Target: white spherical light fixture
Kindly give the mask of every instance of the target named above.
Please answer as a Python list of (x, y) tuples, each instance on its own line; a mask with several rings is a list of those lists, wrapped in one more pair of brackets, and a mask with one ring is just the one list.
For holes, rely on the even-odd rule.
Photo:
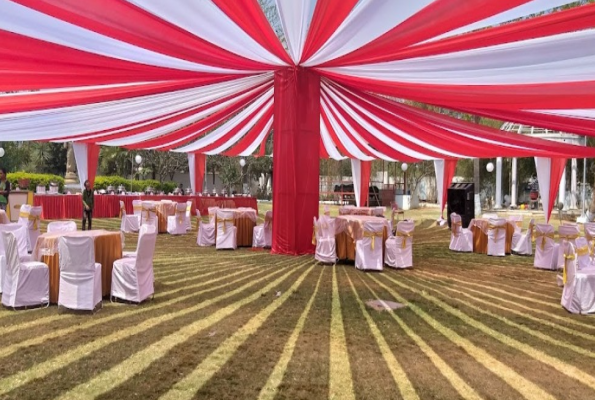
[(5, 151), (1, 146), (0, 148), (0, 157), (3, 157), (5, 155)]
[(486, 170), (489, 172), (493, 172), (494, 168), (494, 164), (490, 162), (486, 166)]
[(141, 164), (142, 160), (142, 157), (140, 155), (136, 155), (135, 157), (135, 161), (137, 164)]
[(139, 166), (138, 168), (138, 172), (141, 173), (142, 173), (143, 169), (143, 168)]
[(403, 172), (407, 171), (408, 167), (408, 164), (406, 163), (402, 163), (401, 168)]
[(243, 158), (239, 160), (239, 163), (242, 168), (246, 165), (246, 163), (245, 158), (244, 160)]

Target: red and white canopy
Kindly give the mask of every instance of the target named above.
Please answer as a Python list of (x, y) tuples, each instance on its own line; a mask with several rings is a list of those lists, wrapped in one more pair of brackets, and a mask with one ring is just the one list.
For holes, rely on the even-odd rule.
[(552, 8), (570, 4), (572, 0), (428, 0), (406, 1), (382, 0), (276, 0), (278, 30), (283, 31), (284, 47), (256, 0), (0, 0), (0, 93), (0, 117), (1, 140), (43, 140), (208, 154), (243, 155), (262, 154), (275, 117), (275, 72), (286, 69), (315, 71), (320, 78), (320, 157), (363, 159), (379, 159), (409, 161), (505, 156), (554, 158), (595, 157), (594, 150), (507, 133), (408, 105), (404, 99), (457, 111), (595, 137), (595, 3), (552, 13)]

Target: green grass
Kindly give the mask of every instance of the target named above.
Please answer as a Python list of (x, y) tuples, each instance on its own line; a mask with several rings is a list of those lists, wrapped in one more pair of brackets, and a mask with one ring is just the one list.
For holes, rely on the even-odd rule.
[[(234, 252), (196, 247), (196, 232), (180, 237), (159, 235), (155, 255), (155, 299), (138, 306), (108, 303), (93, 316), (60, 312), (56, 307), (18, 312), (0, 309), (0, 399), (266, 399), (586, 399), (595, 398), (595, 319), (567, 314), (560, 306), (561, 289), (555, 285), (555, 274), (532, 269), (532, 258), (518, 257), (494, 258), (473, 254), (455, 254), (448, 251), (449, 231), (432, 223), (438, 215), (434, 208), (407, 213), (418, 222), (414, 238), (414, 270), (361, 273), (351, 265), (317, 266), (311, 256), (284, 257), (244, 248)], [(408, 305), (392, 313), (375, 311), (362, 304), (375, 297)], [(94, 228), (118, 229), (119, 220), (94, 220)], [(126, 235), (126, 249), (136, 247), (136, 235)], [(261, 216), (271, 206), (260, 204)]]

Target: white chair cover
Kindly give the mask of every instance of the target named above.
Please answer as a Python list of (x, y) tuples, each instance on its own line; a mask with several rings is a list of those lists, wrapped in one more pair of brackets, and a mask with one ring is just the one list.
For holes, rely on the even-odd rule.
[[(580, 235), (580, 230), (577, 224), (566, 222), (559, 226), (558, 232), (560, 241), (559, 240), (560, 246), (566, 241), (572, 243), (576, 252), (576, 240)], [(559, 269), (563, 268), (564, 262), (564, 254), (561, 252), (558, 253), (557, 268)]]
[(379, 218), (378, 221), (368, 220), (364, 221), (363, 226), (363, 238), (356, 241), (355, 258), (355, 265), (356, 269), (367, 270), (382, 271), (384, 262), (383, 257), (383, 240), (384, 230), (387, 222)]
[(219, 211), (219, 207), (208, 207), (209, 221), (211, 223), (215, 224), (216, 222), (216, 214), (218, 209)]
[(50, 222), (47, 227), (47, 233), (66, 232), (72, 232), (77, 231), (77, 226), (75, 222), (73, 221), (53, 221), (55, 222)]
[(389, 266), (395, 268), (408, 268), (413, 266), (412, 259), (412, 245), (414, 228), (415, 226), (414, 221), (410, 220), (397, 222), (396, 237), (387, 238), (385, 246), (385, 263)]
[(6, 213), (4, 210), (0, 210), (0, 224), (9, 224), (10, 222)]
[(464, 252), (473, 252), (473, 232), (467, 228), (462, 228), (462, 221), (460, 216), (455, 213), (451, 213), (451, 240), (450, 244), (449, 249), (453, 251)]
[(512, 215), (507, 218), (508, 221), (514, 225), (514, 230), (511, 243), (511, 248), (514, 249), (518, 243), (522, 236), (522, 230), (523, 216), (521, 215)]
[(0, 232), (1, 237), (6, 253), (6, 269), (3, 282), (2, 304), (8, 307), (23, 307), (49, 304), (49, 268), (45, 263), (31, 261), (27, 262), (20, 262), (16, 238), (13, 232)]
[(232, 211), (218, 209), (216, 213), (217, 226), (216, 249), (237, 249), (237, 229), (234, 225), (234, 212)]
[(28, 227), (28, 251), (31, 252), (35, 245), (37, 240), (37, 237), (41, 234), (40, 229), (40, 218), (42, 211), (42, 207), (38, 206), (22, 205), (20, 211), (18, 224), (24, 225)]
[[(15, 236), (17, 244), (17, 248), (20, 262), (32, 261), (32, 256), (28, 254), (27, 250), (28, 238), (28, 227), (14, 223), (12, 224), (0, 224), (0, 232), (12, 232)], [(6, 269), (6, 257), (4, 245), (2, 240), (0, 237), (0, 293), (2, 293), (2, 284)]]
[[(191, 230), (192, 226), (191, 221), (191, 212), (193, 204), (193, 202), (194, 201), (190, 200), (186, 202), (186, 206), (185, 219), (186, 230)], [(198, 212), (197, 215), (200, 215)]]
[(139, 234), (137, 242), (137, 248), (133, 251), (124, 251), (123, 254), (123, 258), (128, 258), (132, 257), (133, 258), (137, 256), (137, 253), (140, 242), (141, 237), (144, 233), (153, 228), (153, 226), (148, 225), (144, 224), (146, 225), (142, 225), (139, 231)]
[(531, 219), (528, 228), (526, 232), (522, 234), (520, 238), (514, 247), (512, 247), (512, 253), (520, 255), (527, 255), (529, 256), (533, 254), (532, 238), (535, 227), (534, 219)]
[(142, 223), (142, 200), (134, 200), (132, 201), (133, 209), (133, 214), (137, 216), (138, 216), (141, 225)]
[(197, 245), (203, 247), (215, 246), (215, 238), (216, 226), (214, 220), (204, 223), (201, 219), (201, 214), (197, 208), (198, 231), (197, 236)]
[(253, 232), (253, 248), (268, 248), (272, 247), (272, 211), (270, 210), (265, 213), (264, 221), (263, 225), (259, 225), (254, 227)]
[(581, 271), (577, 271), (577, 263), (575, 249), (574, 245), (569, 241), (565, 241), (562, 246), (565, 262), (564, 271), (565, 269), (565, 279), (561, 302), (562, 306), (571, 313), (580, 314), (584, 314), (595, 313), (595, 268), (590, 268)]
[(142, 230), (139, 238), (138, 253), (136, 257), (132, 258), (125, 258), (115, 261), (113, 265), (112, 278), (111, 296), (120, 299), (137, 303), (141, 302), (153, 295), (154, 291), (153, 258), (157, 234), (157, 229), (154, 225)]
[(592, 259), (595, 252), (595, 222), (588, 222), (584, 224), (584, 233), (589, 243), (590, 252)]
[[(140, 228), (141, 222), (141, 215), (139, 214), (128, 215), (126, 212), (125, 204), (122, 200), (119, 201), (120, 207), (121, 224), (120, 231), (127, 233), (131, 233), (138, 232)], [(141, 212), (142, 210), (142, 204), (141, 206)]]
[(502, 218), (489, 219), (488, 234), (487, 255), (492, 256), (505, 256), (506, 233), (506, 229), (507, 221)]
[(540, 269), (553, 270), (557, 269), (558, 253), (559, 245), (554, 241), (555, 235), (553, 226), (546, 224), (535, 224), (535, 244), (536, 242), (535, 252), (534, 267)]
[(169, 234), (175, 235), (179, 235), (186, 234), (188, 224), (186, 220), (186, 211), (187, 207), (186, 203), (176, 203), (175, 210), (175, 214), (172, 216), (168, 216), (167, 221), (167, 230)]
[(314, 231), (316, 244), (315, 257), (316, 260), (322, 263), (329, 264), (335, 264), (337, 260), (335, 234), (336, 229), (335, 224), (335, 219), (322, 215), (319, 222), (314, 217)]
[(149, 202), (143, 201), (142, 204), (141, 223), (153, 226), (157, 228), (158, 223), (157, 218), (156, 211), (156, 207), (153, 202)]
[(58, 305), (66, 308), (80, 310), (94, 310), (102, 301), (102, 291), (101, 264), (95, 262), (94, 245), (94, 239), (90, 237), (80, 236), (64, 236), (59, 239), (58, 245), (60, 268), (60, 285), (59, 290)]
[(591, 264), (591, 260), (588, 243), (587, 239), (583, 237), (576, 238), (576, 245), (575, 252), (576, 250), (577, 268), (580, 271), (588, 268)]
[(25, 226), (28, 226), (28, 222), (31, 208), (32, 206), (27, 204), (23, 204), (20, 208), (18, 223)]

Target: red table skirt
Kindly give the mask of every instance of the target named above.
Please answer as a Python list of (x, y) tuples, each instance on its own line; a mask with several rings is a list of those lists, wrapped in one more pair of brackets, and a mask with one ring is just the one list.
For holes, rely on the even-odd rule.
[[(194, 201), (194, 207), (192, 207), (192, 215), (195, 215), (195, 209), (198, 209), (203, 216), (207, 214), (209, 207), (232, 208), (247, 207), (252, 208), (258, 211), (256, 198), (250, 197), (212, 197), (190, 196), (152, 196), (112, 195), (95, 195), (95, 205), (93, 215), (94, 218), (113, 218), (119, 216), (119, 200), (124, 201), (127, 213), (132, 214), (133, 212), (132, 201), (137, 199), (157, 201), (166, 199), (176, 202), (185, 202), (190, 200)], [(43, 206), (41, 218), (45, 220), (58, 219), (78, 219), (82, 218), (82, 212), (83, 208), (81, 195), (34, 195), (34, 206)]]

